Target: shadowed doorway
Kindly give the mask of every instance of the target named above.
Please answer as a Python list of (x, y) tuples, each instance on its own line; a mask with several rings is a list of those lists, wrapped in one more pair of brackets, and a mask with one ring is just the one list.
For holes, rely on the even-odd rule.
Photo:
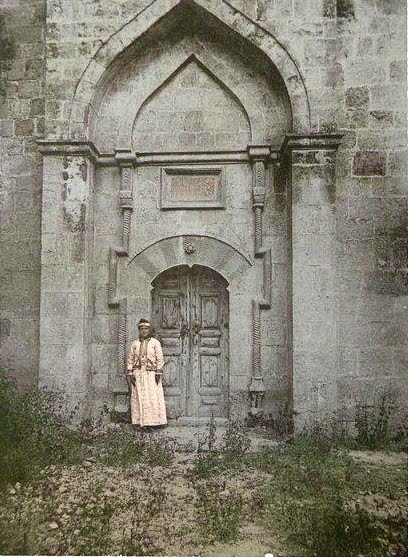
[(223, 418), (228, 418), (229, 369), (228, 338), (229, 314), (229, 303), (228, 282), (218, 273), (207, 267), (196, 265), (189, 267), (185, 265), (171, 268), (160, 274), (152, 283), (152, 310), (157, 336), (161, 340), (166, 361), (165, 372), (166, 383), (165, 392), (167, 410), (169, 418), (182, 416), (204, 418), (211, 416)]

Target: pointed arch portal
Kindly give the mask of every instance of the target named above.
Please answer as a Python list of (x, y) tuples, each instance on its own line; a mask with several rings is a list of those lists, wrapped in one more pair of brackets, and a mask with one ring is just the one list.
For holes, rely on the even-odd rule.
[[(168, 406), (174, 417), (207, 420), (212, 408), (220, 419), (295, 410), (299, 424), (333, 406), (333, 391), (328, 383), (319, 382), (318, 389), (308, 390), (310, 369), (321, 377), (336, 366), (335, 335), (336, 314), (331, 295), (335, 285), (335, 243), (334, 156), (340, 136), (311, 132), (318, 129), (299, 68), (287, 49), (269, 31), (224, 0), (154, 0), (101, 45), (85, 69), (77, 85), (71, 107), (70, 123), (64, 140), (39, 140), (43, 160), (40, 356), (39, 384), (62, 387), (74, 402), (83, 401), (86, 414), (98, 413), (102, 400), (118, 412), (128, 410), (128, 389), (123, 375), (127, 350), (141, 316), (151, 315), (158, 324), (169, 360)], [(319, 323), (305, 323), (309, 306), (319, 307)], [(50, 313), (61, 299), (71, 310)], [(317, 238), (310, 232), (310, 214), (315, 227), (325, 232)], [(56, 318), (59, 331), (70, 331), (70, 335), (56, 335)], [(319, 331), (326, 331), (323, 345)], [(323, 284), (328, 295), (320, 295)]]
[[(309, 103), (303, 79), (293, 58), (270, 32), (241, 12), (233, 7), (225, 0), (154, 0), (128, 23), (112, 35), (106, 43), (102, 45), (84, 71), (76, 88), (70, 118), (70, 139), (94, 139), (92, 127), (98, 115), (100, 102), (106, 92), (106, 88), (123, 68), (123, 58), (130, 59), (132, 50), (138, 55), (145, 44), (144, 50), (156, 51), (158, 43), (177, 30), (187, 39), (192, 30), (198, 34), (204, 29), (204, 35), (218, 35), (226, 44), (230, 44), (230, 52), (236, 44), (239, 50), (245, 49), (249, 64), (255, 60), (262, 61), (263, 70), (268, 64), (274, 76), (274, 81), (282, 80), (284, 94), (288, 96), (291, 121), (290, 129), (299, 133), (309, 131), (314, 124), (311, 120)], [(171, 55), (164, 65), (168, 67), (172, 66), (171, 60), (175, 60), (176, 54), (172, 49)]]

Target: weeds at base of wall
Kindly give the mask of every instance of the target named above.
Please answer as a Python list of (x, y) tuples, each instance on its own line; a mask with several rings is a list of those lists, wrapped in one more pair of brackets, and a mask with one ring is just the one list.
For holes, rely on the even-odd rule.
[(55, 463), (76, 463), (82, 459), (81, 434), (68, 426), (73, 416), (73, 411), (67, 415), (64, 399), (61, 393), (44, 389), (40, 390), (32, 388), (23, 393), (19, 393), (15, 383), (7, 378), (4, 372), (0, 371), (0, 488), (9, 483), (28, 480), (45, 465)]
[(249, 428), (257, 430), (264, 434), (266, 436), (278, 441), (284, 441), (288, 439), (292, 433), (293, 429), (294, 412), (290, 409), (289, 404), (285, 404), (283, 408), (276, 412), (262, 412), (258, 414), (248, 414), (245, 421), (245, 425)]
[(408, 451), (408, 414), (404, 416), (400, 416), (398, 420), (395, 419), (396, 411), (393, 402), (392, 394), (388, 393), (382, 393), (376, 403), (370, 404), (357, 404), (355, 415), (356, 442), (359, 447), (364, 447), (368, 449), (372, 449), (393, 448)]
[(353, 414), (344, 420), (345, 411), (341, 410), (337, 413), (327, 415), (316, 420), (311, 419), (308, 424), (304, 426), (300, 432), (293, 433), (292, 428), (295, 414), (286, 407), (279, 412), (273, 413), (265, 413), (255, 416), (249, 415), (244, 423), (248, 428), (259, 431), (267, 437), (279, 441), (290, 441), (297, 438), (309, 439), (310, 443), (319, 445), (322, 451), (329, 450), (334, 446), (340, 446), (351, 449), (374, 450), (391, 450), (408, 452), (408, 414), (399, 411), (394, 402), (396, 398), (395, 393), (385, 391), (379, 393), (370, 400), (356, 400)]
[(408, 414), (399, 413), (394, 404), (392, 394), (386, 392), (378, 395), (375, 400), (367, 402), (357, 401), (355, 405), (353, 420), (340, 420), (337, 415), (328, 416), (323, 420), (313, 422), (304, 427), (302, 431), (293, 437), (318, 445), (321, 451), (328, 451), (334, 447), (356, 450), (384, 450), (403, 451), (408, 452)]
[[(248, 453), (245, 449), (245, 443), (235, 454), (233, 459), (229, 459), (223, 446), (198, 456), (193, 474), (200, 487), (198, 491), (199, 503), (204, 515), (214, 512), (211, 530), (215, 538), (221, 539), (221, 529), (219, 523), (227, 524), (230, 517), (237, 524), (242, 524), (243, 512), (234, 515), (234, 504), (229, 509), (222, 498), (222, 478), (231, 473), (238, 475), (241, 470), (260, 470), (270, 475), (269, 485), (259, 489), (253, 499), (253, 510), (266, 528), (280, 538), (282, 546), (287, 548), (289, 555), (299, 557), (406, 557), (408, 544), (406, 526), (408, 503), (403, 503), (406, 480), (406, 471), (377, 465), (368, 466), (355, 461), (331, 434), (334, 430), (321, 427), (294, 437), (290, 444), (281, 445), (256, 453)], [(224, 508), (225, 516), (217, 516), (216, 508)], [(216, 436), (216, 430), (210, 421), (209, 430)], [(238, 425), (231, 424), (232, 433)], [(240, 507), (235, 504), (235, 512)]]
[(230, 468), (234, 468), (236, 464), (240, 465), (240, 459), (249, 449), (251, 444), (251, 440), (249, 435), (250, 431), (242, 420), (229, 421), (225, 431), (220, 438), (217, 435), (217, 429), (213, 415), (207, 423), (207, 432), (198, 436), (197, 456), (193, 476), (203, 479), (211, 477), (213, 469), (220, 470)]
[[(406, 557), (406, 504), (401, 503), (405, 486), (403, 469), (397, 467), (361, 464), (353, 459), (328, 433), (330, 428), (309, 430), (293, 438), (291, 443), (283, 444), (255, 453), (248, 452), (249, 431), (241, 422), (230, 422), (219, 444), (213, 418), (209, 423), (205, 446), (197, 453), (190, 484), (196, 495), (188, 504), (194, 507), (198, 534), (197, 543), (211, 544), (215, 542), (233, 543), (238, 539), (240, 527), (249, 519), (280, 539), (281, 546), (289, 549), (284, 555), (312, 557)], [(1, 512), (0, 537), (3, 541), (0, 552), (22, 554), (44, 553), (45, 547), (54, 553), (105, 554), (119, 551), (123, 554), (154, 554), (162, 550), (155, 542), (156, 532), (152, 526), (153, 518), (167, 506), (165, 488), (154, 480), (154, 466), (166, 466), (171, 460), (171, 451), (146, 443), (134, 432), (127, 434), (118, 430), (101, 435), (91, 422), (83, 422), (80, 436), (77, 432), (73, 440), (64, 420), (60, 420), (50, 404), (49, 412), (44, 414), (43, 399), (38, 400), (38, 393), (18, 395), (15, 390), (1, 385), (2, 409), (13, 407), (8, 418), (1, 421), (2, 447), (12, 453), (19, 447), (25, 459), (17, 463), (17, 472), (23, 474), (24, 481), (32, 478), (23, 466), (32, 464), (26, 457), (37, 434), (39, 455), (33, 454), (39, 469), (47, 466), (41, 481), (47, 498), (39, 507), (34, 496), (27, 498), (26, 489), (37, 489), (38, 482), (18, 486), (15, 475), (2, 479), (13, 484), (14, 495), (7, 497), (8, 513)], [(133, 506), (124, 508), (121, 499), (102, 494), (105, 483), (88, 492), (90, 476), (82, 465), (71, 469), (60, 465), (89, 458), (90, 449), (95, 453), (94, 464), (102, 474), (105, 465), (112, 466), (102, 482), (115, 473), (114, 483), (120, 479), (127, 485), (126, 465), (142, 461), (149, 471), (147, 493), (142, 497), (138, 487), (132, 497)], [(66, 485), (76, 489), (78, 470), (82, 470), (82, 485), (87, 495), (61, 511), (48, 500), (60, 486), (62, 474), (67, 475)], [(385, 431), (395, 431), (380, 410), (381, 426), (370, 420), (362, 420), (361, 431), (372, 431), (383, 440)], [(257, 481), (262, 480), (262, 486), (248, 498), (248, 492), (240, 492), (241, 479), (247, 473)], [(128, 529), (119, 532), (113, 521), (119, 512), (129, 512), (136, 516)], [(43, 523), (56, 515), (60, 528), (39, 533)], [(66, 503), (66, 491), (58, 499), (59, 506)], [(64, 511), (70, 515), (64, 524)], [(158, 457), (158, 448), (164, 452)]]
[[(222, 452), (227, 455), (241, 454), (249, 449), (251, 442), (248, 435), (249, 431), (245, 421), (241, 420), (230, 420), (227, 425), (226, 430), (222, 435), (221, 442)], [(216, 449), (217, 439), (215, 418), (213, 414), (212, 414), (207, 424), (207, 432), (203, 434), (198, 434), (198, 440), (197, 453), (210, 453)]]

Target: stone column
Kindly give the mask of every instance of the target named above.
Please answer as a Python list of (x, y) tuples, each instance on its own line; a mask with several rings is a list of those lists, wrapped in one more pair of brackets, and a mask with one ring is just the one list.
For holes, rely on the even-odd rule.
[(136, 162), (136, 158), (130, 149), (117, 149), (115, 152), (115, 162), (119, 166), (121, 174), (121, 180), (118, 200), (120, 204), (122, 212), (122, 240), (120, 245), (110, 246), (109, 267), (108, 306), (111, 308), (118, 308), (118, 342), (117, 365), (117, 372), (112, 381), (112, 389), (115, 394), (115, 410), (120, 412), (123, 407), (128, 408), (128, 388), (124, 374), (126, 368), (127, 340), (127, 315), (128, 308), (127, 297), (118, 298), (117, 286), (119, 261), (129, 255), (131, 216), (133, 209), (133, 168)]
[(265, 393), (265, 387), (262, 372), (261, 325), (261, 309), (271, 309), (271, 274), (272, 270), (271, 249), (263, 247), (263, 215), (266, 192), (266, 166), (271, 154), (270, 145), (248, 145), (248, 153), (252, 168), (252, 203), (254, 214), (254, 257), (263, 259), (262, 286), (263, 299), (253, 299), (252, 316), (253, 343), (252, 354), (252, 374), (249, 389), (251, 400), (250, 414), (255, 415), (261, 415), (263, 411), (261, 403)]
[(336, 320), (337, 308), (336, 285), (336, 218), (335, 153), (340, 141), (340, 135), (313, 134), (309, 135), (288, 135), (284, 143), (282, 153), (287, 173), (289, 208), (288, 220), (290, 244), (289, 254), (291, 271), (289, 275), (289, 315), (292, 326), (289, 336), (292, 373), (294, 423), (295, 430), (301, 430), (303, 426), (323, 419), (335, 408), (336, 384)]
[[(98, 155), (91, 143), (70, 143), (39, 141), (40, 149), (43, 155), (43, 184), (42, 217), (40, 347), (39, 386), (62, 389), (67, 396), (69, 407), (85, 402), (90, 378), (90, 318), (92, 314), (91, 291), (92, 280), (94, 164)], [(86, 404), (81, 404), (77, 417), (86, 416)]]

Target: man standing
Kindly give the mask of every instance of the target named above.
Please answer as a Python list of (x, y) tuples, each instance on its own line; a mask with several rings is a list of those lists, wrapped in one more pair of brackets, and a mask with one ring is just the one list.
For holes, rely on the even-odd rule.
[(127, 378), (131, 391), (130, 400), (131, 424), (138, 424), (142, 427), (147, 426), (157, 426), (167, 424), (166, 411), (162, 381), (163, 368), (165, 364), (161, 345), (159, 341), (151, 336), (152, 330), (150, 322), (146, 319), (141, 319), (138, 324), (139, 338), (133, 341), (130, 348), (127, 361)]

